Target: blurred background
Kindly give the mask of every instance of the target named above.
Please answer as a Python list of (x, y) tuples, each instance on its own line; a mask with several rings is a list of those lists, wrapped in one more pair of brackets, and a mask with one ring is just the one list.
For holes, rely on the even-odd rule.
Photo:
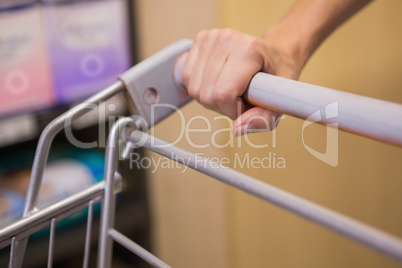
[[(11, 5), (5, 1), (0, 1), (0, 113), (1, 173), (2, 197), (11, 196), (4, 211), (17, 210), (24, 188), (13, 190), (9, 183), (27, 175), (38, 134), (49, 120), (75, 103), (114, 81), (116, 76), (136, 62), (146, 58), (170, 43), (183, 38), (193, 38), (198, 31), (216, 27), (229, 27), (258, 36), (277, 21), (292, 4), (293, 0), (192, 0), (149, 0), (123, 1), (104, 1), (25, 1)], [(333, 233), (196, 172), (179, 168), (135, 170), (124, 167), (127, 187), (120, 200), (116, 223), (134, 239), (173, 267), (399, 267), (396, 262)], [(345, 133), (338, 133), (338, 164), (334, 167), (322, 162), (307, 151), (305, 145), (325, 154), (327, 129), (323, 126), (310, 125), (302, 132), (303, 121), (289, 116), (284, 117), (276, 132), (253, 134), (248, 137), (233, 138), (227, 129), (232, 122), (216, 118), (216, 114), (191, 101), (183, 110), (187, 123), (194, 116), (206, 114), (213, 126), (210, 133), (189, 133), (189, 138), (180, 140), (178, 146), (208, 157), (229, 158), (229, 166), (265, 182), (402, 238), (401, 190), (402, 186), (402, 152), (399, 148)], [(300, 77), (301, 81), (394, 102), (402, 103), (400, 66), (402, 55), (399, 49), (402, 38), (400, 27), (402, 2), (395, 0), (373, 2), (334, 32), (314, 54)], [(86, 157), (84, 152), (72, 148), (62, 135), (55, 153), (54, 173), (58, 174), (68, 158), (81, 167), (77, 172), (86, 167), (88, 184), (95, 180), (98, 168), (102, 169), (102, 150), (94, 150)], [(178, 115), (173, 115), (152, 129), (154, 135), (167, 141), (175, 141), (182, 126)], [(98, 111), (76, 126), (76, 135), (82, 140), (92, 141), (98, 137)], [(261, 159), (271, 155), (270, 168), (255, 168), (236, 165), (235, 156), (242, 157), (248, 154)], [(116, 266), (148, 267), (118, 248), (115, 252)], [(127, 114), (123, 100), (117, 97), (113, 104), (117, 107), (110, 116)], [(188, 128), (206, 128), (203, 120), (192, 120)], [(189, 143), (208, 144), (207, 148), (197, 149)], [(71, 259), (77, 251), (59, 257), (63, 260)], [(144, 150), (144, 156), (159, 159), (157, 155)], [(248, 141), (258, 145), (269, 145), (261, 149), (249, 146)], [(273, 161), (284, 161), (285, 166), (274, 165)], [(218, 135), (211, 137), (212, 132), (225, 129)], [(22, 162), (22, 151), (29, 155)], [(223, 146), (213, 146), (213, 141)]]
[[(34, 0), (0, 0), (0, 226), (3, 227), (20, 217), (24, 201), (37, 142), (40, 133), (51, 120), (102, 89), (116, 82), (118, 76), (136, 62), (136, 44), (134, 40), (137, 23), (134, 18), (134, 3), (126, 0), (83, 1), (61, 0), (38, 1)], [(76, 141), (87, 144), (97, 142), (91, 149), (83, 149), (73, 146), (63, 132), (56, 137), (50, 152), (48, 164), (44, 175), (37, 206), (43, 208), (55, 202), (89, 187), (103, 179), (106, 135), (110, 126), (109, 120), (114, 121), (120, 116), (127, 115), (127, 108), (123, 96), (117, 95), (105, 103), (100, 103), (99, 109), (94, 109), (73, 124), (72, 133)], [(116, 223), (125, 234), (148, 248), (150, 240), (149, 229), (149, 211), (147, 203), (145, 177), (137, 170), (128, 170), (122, 162), (121, 171), (128, 178), (125, 191), (118, 196), (119, 211), (116, 215)], [(58, 223), (56, 229), (55, 260), (55, 267), (76, 267), (82, 265), (87, 212), (84, 210)], [(46, 262), (48, 247), (48, 229), (31, 236), (24, 262), (24, 267), (43, 267)], [(114, 266), (119, 267), (144, 267), (144, 262), (116, 246)], [(100, 205), (94, 207), (95, 220), (92, 241), (91, 265), (95, 268), (96, 246), (98, 232)], [(8, 248), (0, 250), (0, 267), (7, 267), (8, 257)]]

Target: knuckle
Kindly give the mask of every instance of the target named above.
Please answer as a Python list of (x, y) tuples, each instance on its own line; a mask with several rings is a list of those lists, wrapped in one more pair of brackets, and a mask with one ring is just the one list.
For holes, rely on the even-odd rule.
[(208, 35), (209, 37), (218, 35), (220, 33), (220, 29), (216, 28), (214, 28), (208, 31)]
[(225, 44), (229, 42), (236, 34), (236, 31), (230, 28), (225, 28), (221, 30), (220, 29), (218, 40), (221, 44)]
[(199, 32), (198, 32), (195, 37), (194, 42), (197, 43), (202, 42), (202, 41), (208, 33), (208, 31), (207, 30), (203, 30)]
[(189, 85), (190, 77), (190, 71), (185, 69), (182, 72), (181, 76), (182, 82), (182, 84), (186, 87), (190, 86)]
[(262, 47), (262, 43), (259, 38), (254, 37), (250, 36), (246, 36), (245, 39), (246, 46), (244, 47), (248, 50), (246, 51), (250, 51), (254, 52), (257, 51), (261, 51)]
[(199, 99), (199, 103), (201, 104), (206, 108), (210, 108), (210, 104), (206, 98), (205, 98), (203, 94), (200, 94)]
[(214, 107), (214, 102), (209, 93), (205, 92), (201, 94), (200, 93), (199, 99), (200, 103), (204, 105), (205, 107), (210, 108)]
[(259, 38), (253, 38), (250, 42), (250, 47), (257, 50), (261, 50), (263, 46), (263, 44)]
[(214, 43), (217, 37), (218, 35), (219, 37), (220, 30), (218, 29), (213, 29), (209, 30), (205, 30), (198, 33), (195, 39), (195, 43), (201, 48), (205, 48), (206, 46)]
[(227, 92), (221, 91), (214, 91), (212, 94), (212, 98), (214, 102), (218, 104), (223, 105), (229, 101), (230, 101), (231, 97)]
[(237, 32), (237, 31), (231, 28), (223, 28), (221, 31), (222, 36), (232, 36), (236, 34)]
[(187, 91), (188, 89), (188, 94), (193, 98), (197, 100), (199, 100), (199, 88), (193, 84), (191, 80), (190, 79), (188, 86)]

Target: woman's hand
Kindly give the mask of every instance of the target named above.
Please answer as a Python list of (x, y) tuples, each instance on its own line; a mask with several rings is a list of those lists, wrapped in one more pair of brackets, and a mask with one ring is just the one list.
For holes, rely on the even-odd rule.
[(241, 97), (253, 76), (260, 71), (292, 79), (297, 79), (302, 67), (293, 60), (291, 53), (287, 53), (284, 46), (275, 46), (273, 42), (245, 34), (232, 29), (214, 29), (198, 33), (191, 50), (183, 57), (187, 57), (182, 74), (182, 81), (191, 96), (202, 104), (206, 108), (214, 110), (235, 120), (232, 128), (233, 134), (237, 136), (258, 131), (269, 131), (275, 128), (280, 118), (280, 114), (244, 103)]

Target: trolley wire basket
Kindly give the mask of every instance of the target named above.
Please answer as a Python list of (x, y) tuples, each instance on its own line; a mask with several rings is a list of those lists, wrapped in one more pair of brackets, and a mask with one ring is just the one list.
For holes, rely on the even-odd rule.
[[(169, 267), (168, 265), (114, 228), (114, 222), (116, 207), (116, 194), (122, 190), (122, 179), (118, 172), (118, 159), (127, 158), (133, 148), (143, 147), (204, 174), (293, 213), (395, 259), (402, 262), (402, 240), (386, 233), (250, 177), (205, 158), (147, 134), (146, 130), (172, 113), (172, 107), (180, 107), (191, 99), (180, 85), (181, 65), (175, 66), (179, 56), (190, 48), (192, 43), (187, 39), (175, 43), (133, 67), (121, 76), (119, 81), (52, 121), (41, 134), (36, 151), (22, 218), (0, 230), (0, 248), (10, 247), (9, 268), (21, 267), (29, 236), (41, 229), (50, 226), (47, 267), (52, 267), (56, 223), (78, 211), (88, 208), (83, 267), (89, 267), (90, 238), (93, 220), (93, 205), (102, 201), (100, 233), (99, 233), (97, 267), (110, 267), (112, 262), (112, 252), (113, 240), (156, 267)], [(91, 187), (40, 210), (35, 207), (51, 144), (56, 134), (64, 129), (95, 106), (121, 92), (126, 92), (127, 98), (135, 108), (135, 115), (118, 119), (111, 128), (106, 148), (104, 179)], [(372, 99), (263, 74), (259, 74), (252, 79), (244, 98), (249, 103), (306, 119), (315, 111), (335, 101), (339, 103), (337, 110), (339, 128), (365, 136), (397, 145), (402, 146), (402, 105)], [(370, 124), (381, 122), (377, 129), (369, 128)], [(156, 102), (160, 109), (154, 110)], [(332, 121), (320, 120), (324, 124)], [(327, 115), (335, 112), (326, 110)], [(367, 112), (374, 109), (377, 113)], [(263, 94), (269, 94), (269, 99)], [(272, 91), (274, 87), (279, 91)], [(202, 161), (203, 165), (196, 165)], [(300, 91), (295, 93), (294, 88)]]

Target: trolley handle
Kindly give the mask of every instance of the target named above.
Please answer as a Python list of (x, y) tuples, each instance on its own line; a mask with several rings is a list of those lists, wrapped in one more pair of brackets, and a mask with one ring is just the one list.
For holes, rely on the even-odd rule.
[[(259, 72), (252, 78), (247, 89), (243, 95), (243, 100), (250, 104), (299, 118), (323, 124), (328, 124), (335, 126), (344, 131), (354, 133), (362, 136), (381, 141), (398, 146), (402, 146), (402, 105), (395, 103), (376, 99), (336, 90), (288, 79), (265, 73)], [(181, 75), (186, 57), (184, 54), (177, 62), (174, 71), (174, 77), (177, 84), (182, 86)]]

